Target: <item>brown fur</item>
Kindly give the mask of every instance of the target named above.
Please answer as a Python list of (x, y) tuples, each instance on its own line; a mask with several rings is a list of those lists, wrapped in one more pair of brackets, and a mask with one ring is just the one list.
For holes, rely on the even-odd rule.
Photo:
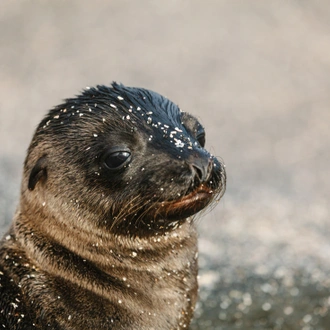
[[(56, 329), (60, 330), (105, 329), (185, 329), (189, 327), (197, 297), (197, 235), (193, 219), (189, 218), (223, 194), (225, 186), (225, 174), (223, 166), (203, 148), (203, 129), (195, 118), (181, 111), (169, 101), (153, 92), (113, 84), (111, 88), (101, 86), (86, 92), (51, 111), (39, 126), (31, 143), (25, 163), (20, 203), (9, 232), (0, 243), (0, 326), (9, 329)], [(119, 161), (118, 151), (125, 162), (117, 168), (111, 168), (113, 162)]]

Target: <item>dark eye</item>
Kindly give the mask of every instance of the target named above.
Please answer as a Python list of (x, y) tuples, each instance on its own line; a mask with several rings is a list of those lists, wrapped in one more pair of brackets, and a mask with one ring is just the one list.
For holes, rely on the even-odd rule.
[(197, 134), (197, 140), (201, 146), (202, 147), (204, 148), (205, 144), (205, 132), (199, 132), (201, 133)]
[(107, 152), (103, 158), (103, 162), (106, 167), (111, 170), (116, 170), (121, 168), (129, 163), (131, 159), (131, 153), (128, 151), (124, 150), (121, 150), (117, 151), (111, 151)]

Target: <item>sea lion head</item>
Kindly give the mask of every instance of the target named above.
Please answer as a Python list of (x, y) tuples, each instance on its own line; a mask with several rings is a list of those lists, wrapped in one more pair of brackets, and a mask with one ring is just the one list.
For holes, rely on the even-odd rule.
[(99, 86), (87, 89), (80, 95), (51, 110), (38, 127), (31, 143), (25, 163), (21, 207), (32, 208), (42, 214), (55, 218), (66, 225), (93, 229), (98, 228), (120, 235), (147, 236), (174, 229), (187, 219), (221, 197), (224, 192), (226, 179), (224, 165), (204, 148), (205, 142), (205, 130), (198, 120), (161, 95), (145, 89), (127, 87), (114, 83), (111, 87)]

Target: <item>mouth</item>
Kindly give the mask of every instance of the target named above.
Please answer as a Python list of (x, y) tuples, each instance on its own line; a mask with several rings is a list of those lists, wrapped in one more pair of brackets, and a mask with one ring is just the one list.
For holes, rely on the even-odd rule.
[[(150, 198), (141, 198), (143, 205), (132, 202), (127, 204), (130, 208), (127, 210), (119, 210), (119, 214), (115, 216), (116, 223), (115, 224), (118, 232), (122, 231), (126, 235), (127, 233), (140, 236), (144, 235), (148, 236), (156, 232), (161, 232), (174, 229), (188, 218), (207, 208), (212, 202), (218, 202), (224, 193), (226, 185), (226, 180), (225, 171), (213, 177), (207, 182), (199, 183), (187, 193), (173, 198), (174, 191), (169, 199), (160, 199), (161, 196), (154, 195)], [(110, 216), (114, 218), (114, 213)]]
[(157, 212), (158, 216), (165, 216), (167, 220), (178, 219), (182, 219), (190, 216), (200, 211), (208, 205), (212, 200), (216, 192), (204, 184), (202, 184), (190, 193), (176, 200), (160, 202), (157, 208)]

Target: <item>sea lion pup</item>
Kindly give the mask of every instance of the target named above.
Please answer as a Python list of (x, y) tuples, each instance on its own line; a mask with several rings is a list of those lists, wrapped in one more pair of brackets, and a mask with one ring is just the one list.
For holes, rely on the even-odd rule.
[(225, 167), (204, 149), (205, 137), (204, 129), (196, 119), (159, 94), (144, 89), (127, 87), (114, 83), (111, 87), (99, 86), (87, 89), (80, 95), (51, 110), (37, 128), (25, 160), (20, 202), (11, 228), (1, 241), (0, 250), (0, 328), (29, 330), (34, 329), (78, 330), (129, 329), (145, 330), (174, 329), (188, 329), (197, 297), (197, 253), (196, 230), (191, 217), (214, 201), (219, 200), (225, 189)]

